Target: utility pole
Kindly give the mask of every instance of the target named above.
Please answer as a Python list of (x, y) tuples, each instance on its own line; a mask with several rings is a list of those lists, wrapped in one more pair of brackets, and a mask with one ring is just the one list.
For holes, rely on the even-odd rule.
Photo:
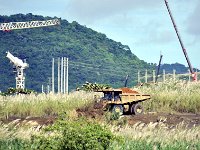
[(155, 70), (153, 70), (153, 81), (155, 84)]
[(63, 56), (61, 59), (61, 93), (63, 93)]
[(55, 91), (54, 86), (54, 57), (52, 60), (52, 93), (56, 92)]
[(63, 93), (66, 93), (66, 57), (64, 57), (64, 73), (63, 77), (64, 75), (63, 82)]
[(44, 93), (44, 87), (42, 83), (42, 93)]
[(50, 87), (51, 86), (47, 85), (47, 93), (50, 93)]
[(191, 75), (189, 70), (189, 77), (188, 75), (189, 81), (190, 83), (191, 81)]
[(58, 93), (67, 93), (68, 95), (68, 58), (64, 57), (62, 57), (60, 58), (62, 59), (58, 58)]
[(148, 81), (148, 77), (147, 70), (146, 68), (145, 75), (145, 83), (149, 82)]
[(159, 73), (160, 72), (160, 68), (163, 55), (161, 53), (159, 63), (157, 71), (157, 73), (156, 77), (155, 82), (157, 82)]
[(163, 82), (165, 82), (165, 69), (163, 69)]
[(125, 84), (124, 87), (127, 87), (127, 83), (129, 75), (127, 75), (125, 80)]
[(67, 62), (66, 67), (67, 65), (66, 72), (66, 93), (68, 94), (69, 91), (68, 86), (68, 75), (69, 77), (68, 72), (69, 65), (68, 62), (69, 62), (67, 57), (67, 61), (66, 64)]
[(173, 69), (173, 79), (175, 82), (176, 78), (176, 71), (177, 70)]
[(58, 58), (58, 93), (60, 93), (60, 58)]

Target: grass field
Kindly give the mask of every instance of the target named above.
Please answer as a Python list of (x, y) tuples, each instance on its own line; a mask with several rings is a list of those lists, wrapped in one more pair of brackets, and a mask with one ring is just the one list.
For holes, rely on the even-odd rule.
[(174, 81), (170, 80), (163, 83), (153, 84), (146, 86), (139, 87), (138, 91), (139, 90), (143, 93), (147, 93), (151, 94), (151, 100), (144, 103), (146, 110), (151, 111), (170, 112), (187, 112), (196, 113), (200, 112), (200, 83), (188, 82), (190, 83), (188, 83), (184, 81)]
[(70, 95), (56, 94), (41, 94), (37, 95), (31, 94), (33, 95), (26, 95), (6, 96), (0, 96), (0, 117), (8, 118), (10, 116), (22, 117), (33, 116), (40, 116), (57, 115), (62, 112), (68, 112), (75, 109), (88, 105), (92, 102), (94, 97), (94, 93), (87, 93), (83, 91), (79, 92), (75, 92), (68, 94)]
[(139, 122), (132, 126), (126, 126), (120, 129), (116, 128), (112, 129), (115, 131), (116, 129), (116, 134), (121, 136), (125, 138), (126, 140), (125, 144), (120, 145), (116, 143), (115, 142), (114, 148), (118, 147), (118, 149), (148, 149), (186, 149), (191, 150), (189, 149), (194, 149), (196, 150), (200, 148), (200, 127), (187, 128), (182, 124), (177, 125), (177, 126), (172, 129), (171, 129), (165, 124), (161, 122), (157, 123), (144, 124)]
[[(121, 149), (127, 150), (128, 149), (146, 149), (161, 149), (165, 150), (174, 149), (196, 150), (200, 149), (200, 126), (188, 127), (181, 123), (173, 127), (169, 126), (163, 122), (151, 122), (147, 124), (140, 122), (130, 125), (121, 118), (114, 123), (105, 119), (101, 119), (95, 118), (89, 121), (90, 123), (86, 123), (79, 120), (75, 121), (79, 118), (75, 109), (90, 106), (93, 102), (95, 93), (79, 91), (80, 92), (73, 92), (68, 95), (56, 94), (23, 95), (0, 97), (0, 118), (3, 119), (8, 118), (13, 116), (18, 117), (23, 117), (32, 116), (36, 117), (55, 116), (62, 114), (66, 115), (68, 119), (61, 118), (61, 124), (57, 123), (50, 131), (50, 133), (57, 135), (57, 133), (61, 128), (62, 134), (58, 137), (43, 137), (43, 134), (49, 134), (49, 130), (47, 131), (38, 130), (38, 128), (30, 124), (17, 124), (15, 121), (8, 124), (0, 123), (0, 149), (48, 149), (48, 145), (55, 147), (50, 149), (58, 149), (61, 143), (66, 142), (65, 136), (75, 143), (86, 136), (87, 140), (85, 142), (94, 143), (90, 140), (96, 140), (92, 138), (95, 136), (105, 137), (110, 146), (106, 145), (106, 149), (114, 150)], [(156, 85), (150, 85), (139, 87), (138, 90), (143, 93), (151, 94), (152, 99), (143, 103), (145, 107), (145, 111), (163, 112), (170, 113), (181, 113), (185, 112), (196, 113), (200, 113), (200, 84), (194, 83), (187, 84), (187, 83), (179, 81), (173, 82), (172, 80), (164, 83), (159, 83)], [(47, 148), (38, 148), (38, 142)], [(62, 124), (63, 120), (67, 127), (66, 129)], [(100, 132), (96, 135), (96, 131), (104, 131), (105, 126), (105, 132)], [(70, 139), (71, 135), (72, 136), (77, 138)], [(74, 149), (81, 149), (80, 146)], [(93, 124), (97, 124), (97, 126), (93, 127)], [(54, 145), (50, 144), (55, 141)], [(86, 118), (82, 120), (89, 120)], [(103, 128), (101, 129), (98, 125), (99, 125)], [(93, 128), (97, 128), (94, 131)]]

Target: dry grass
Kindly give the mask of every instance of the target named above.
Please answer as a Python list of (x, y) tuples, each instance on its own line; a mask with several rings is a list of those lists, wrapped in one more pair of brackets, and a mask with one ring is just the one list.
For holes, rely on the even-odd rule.
[(196, 150), (200, 148), (200, 127), (196, 127), (188, 128), (182, 123), (181, 123), (172, 129), (171, 129), (165, 124), (161, 122), (157, 123), (151, 123), (146, 125), (146, 124), (139, 122), (132, 126), (118, 127), (111, 127), (113, 132), (118, 136), (122, 136), (125, 140), (124, 144), (115, 143), (113, 144), (111, 149), (117, 149), (119, 150), (124, 149), (129, 150), (134, 149), (138, 150), (143, 149), (167, 149), (165, 150), (174, 149), (180, 149), (189, 150), (191, 149)]
[(24, 95), (8, 96), (6, 97), (0, 96), (0, 117), (19, 116), (19, 117), (34, 116), (56, 115), (62, 112), (66, 112), (82, 107), (91, 103), (94, 99), (94, 93), (88, 93), (81, 91), (77, 92), (73, 92), (68, 95), (60, 94), (51, 94), (45, 95), (47, 94), (31, 95)]
[(6, 124), (0, 123), (0, 139), (10, 139), (17, 138), (26, 140), (30, 140), (30, 139), (32, 135), (36, 135), (40, 134), (40, 132), (39, 127), (41, 130), (40, 126), (31, 124), (30, 123), (26, 124), (22, 125), (24, 126), (18, 124), (16, 121), (14, 121), (8, 124)]
[(150, 123), (146, 125), (146, 124), (138, 122), (132, 126), (128, 126), (128, 125), (122, 128), (120, 127), (119, 129), (116, 127), (113, 128), (113, 131), (117, 131), (116, 133), (117, 135), (121, 135), (125, 137), (127, 137), (133, 140), (144, 140), (148, 142), (152, 142), (150, 141), (156, 142), (165, 143), (169, 144), (174, 142), (175, 141), (181, 141), (194, 142), (198, 142), (200, 139), (200, 127), (196, 127), (188, 128), (182, 123), (179, 124), (175, 127), (171, 129), (165, 124), (161, 122), (157, 123)]
[(196, 113), (200, 112), (200, 83), (189, 83), (182, 81), (177, 81), (169, 80), (163, 83), (153, 84), (146, 86), (140, 87), (139, 89), (142, 93), (146, 93), (151, 94), (152, 99), (149, 101), (144, 102), (145, 108), (149, 111), (157, 111), (164, 112), (162, 111), (169, 112), (175, 111), (182, 112), (189, 112)]

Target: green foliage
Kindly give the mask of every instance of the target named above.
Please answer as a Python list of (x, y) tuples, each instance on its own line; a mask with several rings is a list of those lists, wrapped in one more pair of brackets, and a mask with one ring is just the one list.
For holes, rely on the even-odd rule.
[(121, 116), (120, 113), (114, 112), (107, 112), (105, 115), (106, 121), (108, 122), (116, 120), (118, 120), (120, 117)]
[[(1, 64), (0, 65), (0, 90), (4, 91), (9, 87), (15, 87), (15, 76), (11, 69), (12, 66), (6, 56), (6, 51), (10, 50), (11, 53), (21, 59), (26, 59), (30, 67), (25, 70), (26, 74), (26, 88), (33, 89), (36, 91), (41, 91), (42, 83), (45, 87), (47, 85), (51, 76), (51, 63), (53, 56), (55, 59), (55, 66), (57, 66), (57, 57), (69, 57), (69, 89), (74, 89), (85, 83), (87, 81), (94, 83), (94, 82), (111, 85), (113, 87), (123, 86), (125, 78), (127, 74), (131, 77), (128, 84), (130, 86), (134, 84), (137, 79), (137, 70), (152, 69), (156, 66), (154, 65), (150, 65), (139, 59), (133, 54), (128, 46), (110, 39), (103, 34), (97, 32), (91, 29), (81, 25), (76, 22), (69, 23), (67, 20), (61, 20), (61, 25), (57, 26), (27, 29), (15, 30), (8, 32), (0, 31), (0, 43), (1, 47), (0, 51), (2, 55), (0, 55)], [(51, 19), (51, 17), (46, 17), (30, 14), (19, 14), (8, 16), (0, 16), (0, 22), (26, 21), (37, 20), (44, 20)], [(57, 76), (55, 76), (55, 84), (57, 84)], [(55, 67), (55, 72), (57, 72), (57, 67)]]
[[(173, 63), (175, 64), (162, 64), (160, 68), (160, 70), (163, 70), (164, 69), (166, 74), (171, 73), (169, 74), (173, 74), (173, 70), (176, 70), (176, 74), (181, 74), (188, 73), (189, 68), (182, 64), (178, 63)], [(198, 73), (200, 71), (196, 68), (194, 68), (195, 72), (197, 69)]]
[(122, 116), (118, 113), (114, 112), (109, 112), (105, 113), (105, 119), (106, 123), (113, 125), (123, 127), (121, 126), (126, 126), (128, 123), (128, 119), (126, 117)]
[(31, 143), (29, 141), (23, 140), (16, 138), (12, 138), (14, 139), (0, 139), (0, 150), (30, 150), (31, 147), (30, 146)]
[(111, 88), (111, 86), (105, 84), (101, 84), (93, 83), (86, 82), (86, 83), (82, 85), (81, 89), (85, 91), (96, 91), (100, 90), (107, 89)]
[(0, 93), (0, 95), (5, 96), (11, 95), (22, 94), (29, 94), (36, 93), (32, 90), (26, 89), (20, 89), (12, 88), (8, 88), (6, 92)]
[(59, 120), (54, 124), (44, 129), (43, 134), (44, 135), (38, 136), (33, 136), (32, 139), (32, 148), (35, 149), (54, 149), (58, 150), (67, 149), (73, 149), (82, 150), (93, 149), (100, 150), (107, 149), (111, 143), (115, 140), (115, 136), (109, 130), (94, 122), (90, 122), (85, 120), (86, 119), (79, 119), (77, 120)]

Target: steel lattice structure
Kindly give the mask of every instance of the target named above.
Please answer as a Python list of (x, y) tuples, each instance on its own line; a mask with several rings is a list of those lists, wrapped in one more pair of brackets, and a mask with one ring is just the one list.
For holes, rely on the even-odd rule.
[(0, 23), (0, 30), (14, 30), (18, 29), (33, 28), (42, 27), (49, 26), (58, 25), (60, 24), (60, 20), (58, 19), (54, 19), (52, 20), (39, 21), (35, 21), (19, 22), (14, 22), (4, 23)]

